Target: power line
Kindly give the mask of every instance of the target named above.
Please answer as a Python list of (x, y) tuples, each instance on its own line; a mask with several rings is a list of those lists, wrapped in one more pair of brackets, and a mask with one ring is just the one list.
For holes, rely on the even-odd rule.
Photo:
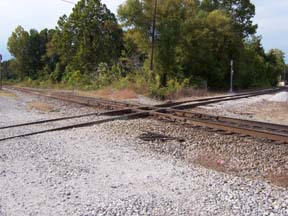
[(63, 1), (63, 2), (75, 5), (75, 2), (70, 1), (66, 0), (61, 0), (59, 1)]

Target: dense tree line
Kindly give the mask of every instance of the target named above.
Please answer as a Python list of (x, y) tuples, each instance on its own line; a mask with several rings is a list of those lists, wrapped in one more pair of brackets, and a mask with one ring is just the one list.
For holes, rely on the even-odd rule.
[[(8, 78), (21, 80), (25, 79), (49, 81), (53, 83), (62, 83), (73, 84), (82, 83), (92, 86), (98, 86), (108, 85), (116, 81), (125, 80), (124, 84), (137, 83), (137, 79), (143, 80), (154, 85), (154, 90), (160, 89), (189, 86), (198, 86), (205, 82), (212, 89), (227, 89), (229, 85), (230, 61), (234, 60), (235, 84), (236, 88), (245, 88), (271, 86), (275, 86), (283, 73), (285, 65), (284, 54), (281, 50), (275, 49), (265, 53), (261, 43), (261, 37), (256, 36), (257, 27), (252, 20), (255, 14), (255, 6), (248, 0), (159, 0), (155, 11), (155, 0), (128, 0), (118, 8), (118, 18), (99, 0), (80, 0), (75, 6), (71, 14), (60, 17), (57, 27), (49, 30), (45, 29), (39, 32), (33, 29), (27, 31), (20, 26), (15, 29), (8, 41), (8, 49), (15, 58), (2, 64)], [(151, 62), (151, 46), (154, 12), (156, 12), (155, 33), (155, 55), (153, 59), (154, 65), (153, 71), (149, 70), (149, 62)]]

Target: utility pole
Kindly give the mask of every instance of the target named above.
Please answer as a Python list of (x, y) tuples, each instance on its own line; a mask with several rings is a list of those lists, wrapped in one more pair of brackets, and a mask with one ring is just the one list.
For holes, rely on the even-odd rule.
[(156, 22), (157, 6), (157, 0), (153, 0), (155, 1), (154, 10), (153, 18), (152, 31), (152, 44), (151, 53), (150, 66), (150, 70), (153, 71), (154, 67), (154, 57), (155, 41), (155, 36)]
[[(283, 80), (285, 83), (286, 79), (286, 64), (284, 63), (283, 77)], [(284, 83), (284, 85), (285, 85), (285, 84)]]
[(1, 66), (2, 60), (2, 56), (0, 53), (0, 90), (2, 90), (2, 66), (1, 68), (2, 64)]
[(230, 65), (231, 69), (230, 78), (230, 93), (233, 93), (233, 82), (234, 68), (234, 64), (233, 60), (231, 60)]

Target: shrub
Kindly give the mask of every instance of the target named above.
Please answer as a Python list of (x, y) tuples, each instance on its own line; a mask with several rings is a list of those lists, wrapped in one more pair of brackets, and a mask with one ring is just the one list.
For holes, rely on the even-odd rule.
[(97, 76), (96, 85), (99, 89), (100, 88), (110, 85), (114, 82), (115, 82), (121, 79), (121, 67), (118, 65), (113, 65), (111, 69), (109, 67), (106, 63), (100, 63), (97, 70), (98, 78)]
[(63, 79), (64, 84), (65, 84), (69, 87), (76, 88), (80, 88), (84, 86), (87, 81), (85, 79), (84, 75), (81, 74), (80, 70), (73, 70), (75, 71), (67, 72), (65, 73), (64, 80)]

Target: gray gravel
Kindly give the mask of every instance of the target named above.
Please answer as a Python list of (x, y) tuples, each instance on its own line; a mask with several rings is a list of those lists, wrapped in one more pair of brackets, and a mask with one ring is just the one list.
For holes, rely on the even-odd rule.
[(247, 98), (229, 101), (225, 101), (217, 103), (204, 106), (199, 106), (198, 108), (191, 110), (194, 112), (206, 113), (214, 115), (218, 115), (243, 119), (259, 121), (268, 122), (277, 124), (288, 125), (288, 103), (286, 100), (287, 93), (288, 92), (284, 91), (276, 94), (269, 94), (263, 95)]
[[(214, 146), (216, 153), (222, 141), (227, 148), (223, 135), (209, 133), (199, 129), (188, 129), (147, 119), (141, 120), (111, 122), (91, 127), (44, 134), (2, 142), (0, 146), (0, 216), (57, 215), (78, 215), (84, 216), (107, 215), (274, 215), (288, 215), (288, 192), (286, 188), (281, 188), (257, 179), (253, 180), (240, 176), (231, 175), (205, 168), (189, 161), (199, 153), (199, 146), (212, 151), (208, 146)], [(81, 112), (76, 106), (66, 106), (66, 113), (42, 113), (27, 110), (24, 103), (31, 98), (22, 94), (21, 98), (11, 99), (0, 97), (1, 110), (0, 125), (6, 125), (12, 123), (58, 116), (76, 111)], [(164, 143), (160, 142), (144, 142), (137, 138), (143, 131), (156, 131), (163, 133), (178, 136), (185, 136), (186, 142), (181, 144), (175, 141)], [(248, 142), (259, 142), (244, 138), (239, 140), (232, 136), (228, 140), (237, 142), (247, 147)], [(47, 101), (59, 107), (64, 105), (53, 100)], [(183, 149), (190, 149), (188, 154), (181, 154)], [(282, 147), (281, 151), (287, 152), (287, 148)]]
[[(157, 131), (158, 133), (174, 137), (185, 138), (185, 142), (172, 141), (166, 142), (157, 141), (155, 142), (142, 142), (140, 146), (162, 154), (167, 154), (176, 159), (180, 159), (189, 163), (198, 164), (205, 167), (219, 171), (234, 174), (245, 177), (263, 179), (288, 188), (288, 145), (279, 145), (264, 139), (258, 139), (247, 137), (240, 137), (237, 135), (228, 135), (217, 133), (207, 129), (197, 128), (186, 128), (182, 126), (178, 126), (167, 123), (165, 124), (155, 121), (149, 121), (144, 124), (130, 122), (125, 124), (130, 124), (127, 130), (132, 127), (135, 132), (135, 128), (141, 131)], [(222, 161), (223, 164), (218, 165), (218, 161)], [(127, 135), (130, 132), (126, 131)], [(119, 134), (123, 132), (119, 131)], [(138, 135), (141, 133), (138, 131)]]
[[(38, 96), (24, 93), (11, 90), (7, 90), (5, 91), (10, 92), (15, 95), (11, 97), (7, 96), (2, 96), (1, 99), (0, 116), (10, 119), (9, 122), (19, 120), (18, 122), (29, 119), (32, 114), (34, 121), (36, 116), (41, 119), (47, 117), (61, 117), (64, 115), (74, 115), (88, 113), (98, 111), (100, 110), (98, 109), (77, 104), (72, 104), (68, 102), (57, 100), (49, 99), (49, 100), (45, 97)], [(28, 105), (32, 102), (38, 102), (42, 103), (47, 104), (52, 107), (52, 112), (45, 112), (33, 109), (34, 112), (26, 112), (24, 116), (22, 113), (23, 109), (26, 111), (30, 111)]]

